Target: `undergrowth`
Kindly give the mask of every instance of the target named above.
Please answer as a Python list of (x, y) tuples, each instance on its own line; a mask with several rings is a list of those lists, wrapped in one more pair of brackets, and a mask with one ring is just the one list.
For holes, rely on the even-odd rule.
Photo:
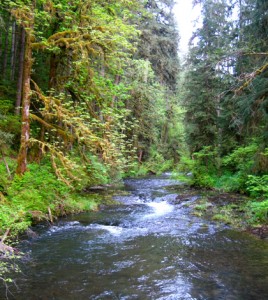
[(268, 157), (268, 150), (260, 148), (257, 143), (253, 141), (252, 143), (246, 146), (242, 146), (235, 149), (229, 154), (222, 157), (218, 154), (219, 150), (217, 148), (205, 147), (200, 151), (194, 154), (190, 157), (186, 155), (182, 155), (178, 170), (178, 179), (187, 183), (193, 186), (225, 192), (233, 192), (247, 195), (250, 197), (245, 208), (245, 214), (247, 222), (251, 225), (258, 224), (268, 224), (268, 177), (267, 173)]
[[(14, 237), (15, 236), (29, 227), (34, 222), (45, 220), (49, 220), (54, 217), (66, 214), (96, 209), (99, 200), (97, 196), (84, 195), (63, 183), (62, 181), (58, 180), (49, 164), (43, 164), (39, 165), (34, 163), (29, 165), (28, 171), (21, 177), (14, 175), (13, 180), (7, 180), (5, 176), (0, 177), (1, 181), (0, 186), (1, 199), (0, 228), (0, 235), (3, 235), (8, 228)], [(11, 170), (13, 168), (12, 162), (10, 163)], [(0, 168), (4, 168), (1, 164)]]

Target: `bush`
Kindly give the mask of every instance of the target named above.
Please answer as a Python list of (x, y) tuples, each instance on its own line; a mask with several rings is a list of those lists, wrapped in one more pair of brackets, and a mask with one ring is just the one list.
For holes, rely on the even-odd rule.
[(163, 155), (155, 151), (151, 151), (151, 155), (149, 160), (140, 164), (135, 164), (133, 169), (128, 172), (129, 175), (134, 176), (144, 176), (150, 173), (159, 174), (157, 175), (164, 173), (162, 172), (171, 171), (174, 167), (174, 162), (171, 158), (170, 160), (164, 158)]
[[(15, 176), (12, 182), (6, 183), (5, 188), (6, 196), (1, 197), (0, 229), (0, 234), (4, 232), (9, 227), (15, 236), (18, 232), (24, 231), (31, 224), (32, 216), (31, 211), (39, 211), (40, 216), (44, 217), (48, 210), (49, 206), (53, 212), (56, 199), (64, 199), (70, 193), (70, 189), (63, 182), (59, 181), (53, 173), (49, 165), (45, 165), (29, 164), (29, 170), (21, 177)], [(1, 175), (3, 170), (2, 169), (0, 173)]]
[(267, 224), (268, 222), (268, 198), (267, 200), (260, 202), (251, 202), (249, 205), (249, 212), (251, 216), (251, 218), (250, 218), (252, 223), (263, 223)]
[(193, 153), (193, 158), (190, 162), (189, 159), (183, 159), (184, 167), (188, 165), (193, 176), (193, 180), (192, 183), (197, 186), (208, 188), (211, 188), (215, 186), (217, 177), (217, 174), (219, 170), (220, 162), (218, 158), (217, 149), (210, 146), (205, 146), (198, 152)]
[[(6, 167), (3, 161), (1, 161), (0, 164), (0, 192), (3, 192), (1, 193), (6, 194), (7, 192), (7, 190), (11, 183), (11, 180), (9, 179), (9, 175), (7, 171)], [(8, 165), (8, 167), (12, 175), (14, 174), (16, 166), (16, 161), (7, 157), (5, 159)]]
[(13, 235), (25, 230), (31, 225), (32, 221), (40, 221), (45, 219), (49, 219), (48, 210), (49, 208), (52, 214), (58, 216), (67, 213), (75, 213), (88, 210), (96, 209), (97, 203), (100, 201), (96, 197), (82, 196), (71, 188), (67, 186), (61, 181), (57, 179), (49, 163), (49, 162), (40, 165), (33, 163), (28, 166), (28, 171), (21, 177), (15, 176), (11, 183), (10, 181), (6, 190), (8, 194), (4, 197), (1, 193), (0, 220), (0, 235), (4, 233), (7, 228), (11, 229)]
[(248, 175), (248, 179), (246, 183), (247, 185), (247, 190), (250, 194), (250, 196), (255, 197), (259, 197), (263, 196), (268, 197), (268, 175), (258, 176), (252, 175)]
[(8, 197), (12, 203), (18, 205), (22, 205), (26, 208), (31, 209), (38, 209), (43, 210), (58, 197), (64, 197), (71, 190), (63, 182), (57, 179), (53, 172), (52, 168), (47, 164), (39, 165), (34, 163), (28, 166), (28, 171), (21, 177), (15, 176), (8, 190)]
[(241, 172), (246, 176), (250, 173), (254, 165), (254, 158), (256, 154), (258, 149), (258, 145), (254, 143), (251, 144), (247, 146), (241, 147), (240, 147), (236, 149), (230, 154), (224, 157), (222, 162), (225, 167), (229, 168), (232, 172), (236, 172), (240, 171)]
[(0, 234), (2, 235), (8, 228), (11, 229), (12, 235), (14, 236), (18, 233), (25, 230), (30, 226), (31, 222), (29, 218), (27, 218), (25, 211), (20, 208), (22, 207), (16, 207), (16, 206), (2, 200), (1, 204), (0, 225)]
[(88, 173), (87, 180), (88, 180), (87, 185), (105, 184), (109, 182), (110, 178), (109, 173), (109, 166), (105, 165), (101, 162), (100, 161), (97, 156), (92, 155), (88, 155), (87, 157), (90, 162), (91, 163), (87, 164), (87, 175)]

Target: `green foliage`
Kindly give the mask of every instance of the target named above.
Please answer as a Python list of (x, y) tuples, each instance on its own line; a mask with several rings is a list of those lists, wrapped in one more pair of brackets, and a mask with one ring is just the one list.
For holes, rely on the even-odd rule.
[[(2, 200), (0, 219), (0, 225), (2, 233), (7, 229), (10, 228), (13, 234), (23, 231), (31, 224), (32, 218), (37, 218), (46, 219), (49, 206), (53, 212), (55, 205), (56, 199), (64, 199), (70, 193), (70, 189), (62, 182), (57, 179), (49, 165), (43, 165), (31, 164), (29, 166), (29, 170), (23, 177), (15, 176), (11, 182), (6, 182), (5, 189), (6, 196)], [(31, 212), (38, 212), (36, 214)]]
[(224, 173), (221, 177), (221, 182), (223, 185), (223, 187), (227, 187), (227, 190), (232, 191), (237, 191), (246, 192), (247, 190), (248, 179), (248, 175), (252, 173), (254, 168), (255, 160), (256, 155), (258, 151), (258, 144), (252, 143), (243, 147), (239, 147), (233, 151), (228, 155), (225, 156), (222, 160), (222, 164), (224, 168)]
[(195, 161), (191, 158), (189, 154), (185, 153), (182, 153), (180, 157), (180, 161), (178, 165), (178, 168), (179, 172), (186, 173), (188, 173), (192, 171), (194, 167)]
[(157, 174), (159, 175), (163, 173), (168, 171), (172, 171), (174, 168), (174, 161), (171, 159), (165, 159), (162, 154), (156, 151), (156, 149), (151, 149), (149, 159), (144, 162), (140, 163), (133, 164), (132, 166), (124, 176), (145, 176), (149, 174)]
[(268, 175), (258, 176), (252, 175), (248, 175), (248, 179), (246, 183), (247, 186), (247, 190), (250, 194), (250, 196), (255, 197), (260, 197), (265, 196), (263, 197), (268, 197)]
[(213, 149), (211, 146), (204, 147), (198, 152), (193, 153), (192, 161), (186, 160), (184, 158), (184, 162), (187, 162), (190, 168), (188, 172), (192, 172), (192, 184), (203, 187), (210, 188), (214, 187), (217, 179), (217, 174), (219, 170), (220, 161), (217, 157), (217, 149)]
[[(3, 161), (0, 161), (0, 193), (6, 194), (7, 192), (7, 190), (11, 182), (7, 172), (6, 167)], [(16, 162), (15, 160), (8, 157), (7, 156), (6, 161), (9, 167), (11, 174), (14, 175), (16, 167)]]
[(0, 264), (0, 280), (2, 281), (8, 292), (8, 284), (13, 282), (12, 275), (13, 277), (14, 273), (21, 273), (21, 270), (17, 263), (19, 259), (20, 259), (22, 255), (20, 254), (9, 253), (7, 254), (6, 252), (4, 259), (1, 259)]
[[(31, 37), (26, 45), (33, 57), (30, 107), (31, 111), (30, 139), (27, 147), (29, 161), (41, 161), (43, 157), (49, 157), (56, 175), (69, 186), (86, 184), (105, 183), (112, 177), (120, 178), (122, 173), (134, 163), (136, 149), (144, 152), (153, 145), (160, 145), (158, 150), (164, 158), (169, 145), (167, 135), (172, 135), (172, 154), (176, 153), (176, 125), (172, 126), (173, 132), (167, 134), (170, 116), (166, 114), (167, 109), (172, 112), (169, 91), (164, 84), (174, 91), (176, 86), (176, 76), (178, 67), (177, 50), (177, 36), (172, 9), (174, 1), (155, 3), (159, 7), (155, 10), (150, 11), (151, 34), (158, 40), (153, 46), (149, 56), (136, 60), (132, 59), (140, 33), (136, 26), (137, 16), (149, 17), (141, 9), (142, 4), (138, 1), (83, 1), (79, 0), (72, 3), (57, 0), (29, 2), (6, 0), (1, 5), (0, 15), (5, 14), (4, 24), (13, 32), (7, 20), (11, 16), (19, 27), (26, 29), (26, 36)], [(2, 102), (3, 111), (13, 117), (15, 89), (12, 100)], [(25, 195), (29, 202), (42, 203), (38, 192), (33, 194), (32, 199)], [(161, 61), (161, 67), (153, 55), (156, 48)], [(12, 57), (11, 42), (5, 52)], [(158, 70), (156, 80), (151, 64)], [(153, 28), (158, 28), (159, 37), (153, 32)], [(145, 153), (144, 160), (149, 159), (149, 153)], [(166, 77), (164, 81), (160, 79), (162, 73)], [(8, 88), (2, 96), (8, 96)], [(155, 17), (156, 12), (162, 18)], [(84, 178), (90, 176), (89, 181)], [(164, 4), (165, 10), (161, 9)], [(24, 50), (19, 48), (20, 53)], [(135, 56), (141, 58), (140, 54)]]
[(26, 211), (23, 210), (22, 206), (18, 207), (7, 201), (3, 202), (3, 200), (1, 204), (1, 209), (0, 222), (1, 230), (0, 234), (2, 235), (8, 229), (12, 230), (11, 231), (11, 236), (9, 237), (13, 238), (20, 232), (22, 232), (26, 230), (31, 224), (30, 218), (26, 215)]
[(210, 151), (210, 147), (205, 147), (202, 151), (194, 153), (191, 158), (188, 153), (183, 153), (180, 158), (180, 161), (178, 165), (178, 175), (175, 176), (180, 180), (189, 184), (208, 188), (212, 188), (215, 184), (216, 178), (215, 173), (217, 170), (214, 164), (214, 152)]
[(36, 164), (29, 164), (29, 170), (21, 177), (15, 176), (13, 180), (7, 183), (5, 188), (6, 196), (2, 196), (1, 200), (0, 227), (1, 228), (0, 235), (4, 233), (9, 228), (14, 235), (27, 229), (33, 222), (50, 219), (49, 210), (51, 211), (53, 216), (59, 216), (64, 214), (96, 209), (97, 205), (101, 200), (96, 196), (83, 196), (76, 192), (56, 177), (49, 162), (45, 163), (44, 162), (40, 165)]
[[(192, 183), (202, 186), (247, 193), (254, 197), (260, 197), (267, 194), (267, 174), (268, 166), (267, 157), (264, 150), (267, 146), (267, 53), (267, 20), (266, 13), (268, 4), (264, 1), (240, 1), (236, 3), (229, 1), (217, 1), (201, 0), (194, 2), (202, 7), (202, 24), (193, 35), (182, 86), (183, 90), (181, 97), (182, 102), (185, 106), (185, 123), (186, 139), (193, 161), (186, 161), (182, 157), (181, 162), (181, 168), (193, 173)], [(227, 53), (240, 53), (231, 56)], [(214, 11), (218, 11), (215, 16)]]
[[(8, 151), (12, 145), (16, 142), (15, 138), (17, 139), (19, 135), (20, 131), (20, 122), (18, 116), (15, 116), (11, 114), (5, 114), (9, 111), (4, 111), (2, 106), (0, 105), (0, 151), (4, 152), (8, 152)], [(9, 105), (11, 101), (8, 101)], [(0, 98), (0, 104), (1, 102), (2, 101)]]
[(12, 138), (13, 140), (14, 135), (3, 131), (1, 129), (0, 131), (0, 151), (3, 152), (6, 147), (12, 143)]
[(233, 171), (240, 171), (246, 173), (251, 171), (253, 167), (254, 163), (254, 158), (256, 154), (258, 149), (258, 145), (256, 143), (252, 143), (246, 146), (240, 147), (239, 147), (233, 151), (228, 155), (224, 157), (223, 161), (223, 165), (229, 168)]
[(221, 176), (217, 176), (215, 179), (215, 185), (214, 185), (217, 189), (230, 192), (245, 192), (245, 177), (241, 172), (233, 173), (227, 170), (223, 170), (223, 174)]
[(199, 172), (195, 174), (194, 181), (193, 180), (194, 185), (201, 187), (208, 188), (213, 188), (215, 185), (216, 178), (214, 176), (207, 174), (205, 169), (199, 169)]
[(261, 176), (251, 175), (253, 174), (256, 162), (256, 157), (260, 151), (258, 144), (253, 143), (246, 146), (237, 148), (227, 155), (221, 158), (218, 154), (218, 150), (211, 147), (203, 147), (201, 151), (194, 153), (192, 159), (186, 156), (182, 156), (179, 166), (179, 171), (185, 173), (192, 172), (192, 178), (188, 179), (192, 184), (203, 187), (210, 188), (215, 188), (226, 191), (241, 192), (245, 193), (249, 192), (254, 197), (262, 193), (266, 193), (267, 179), (266, 175)]
[(229, 224), (230, 222), (230, 221), (229, 217), (223, 214), (215, 214), (212, 218), (212, 220), (222, 222), (226, 224)]
[(45, 164), (37, 165), (39, 164), (30, 164), (29, 169), (23, 177), (15, 176), (8, 190), (8, 196), (10, 200), (14, 205), (18, 206), (23, 205), (23, 208), (27, 210), (47, 210), (47, 208), (53, 201), (57, 197), (64, 197), (69, 190), (64, 183), (57, 179), (53, 173), (53, 171), (49, 165)]
[(64, 208), (64, 211), (66, 214), (84, 212), (86, 211), (97, 210), (99, 204), (103, 201), (103, 197), (100, 195), (91, 195), (69, 194), (67, 198), (63, 201), (59, 199), (56, 203), (58, 202), (58, 207), (55, 207), (56, 212), (58, 211), (59, 216), (62, 213), (59, 208), (59, 207)]
[(152, 172), (156, 174), (161, 174), (164, 172), (168, 171), (172, 171), (174, 167), (174, 161), (171, 159), (165, 159), (164, 156), (155, 149), (151, 148), (150, 153), (150, 159), (144, 163), (145, 168), (150, 172)]
[(97, 156), (92, 155), (88, 155), (88, 160), (89, 158), (90, 163), (87, 164), (86, 168), (86, 172), (87, 172), (89, 177), (88, 180), (87, 184), (90, 185), (105, 184), (109, 182), (110, 181), (109, 172), (109, 166), (104, 165), (98, 158)]
[(255, 223), (253, 224), (259, 223), (263, 223), (268, 224), (268, 200), (264, 200), (266, 201), (256, 202), (255, 201), (250, 203), (249, 203), (248, 207), (250, 218), (250, 222)]

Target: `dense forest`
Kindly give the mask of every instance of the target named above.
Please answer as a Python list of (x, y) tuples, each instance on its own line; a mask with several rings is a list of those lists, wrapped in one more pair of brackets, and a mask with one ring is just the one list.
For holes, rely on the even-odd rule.
[(179, 60), (179, 29), (176, 24), (174, 10), (175, 1), (171, 0), (2, 0), (0, 4), (0, 175), (0, 233), (3, 242), (10, 236), (26, 229), (33, 221), (52, 220), (57, 216), (96, 208), (100, 201), (97, 196), (91, 200), (81, 192), (93, 186), (118, 182), (123, 178), (173, 170), (192, 185), (248, 194), (253, 198), (247, 206), (252, 221), (267, 223), (268, 200), (268, 2), (264, 0), (196, 0), (192, 4), (201, 7), (200, 26), (196, 28), (189, 44), (189, 52), (183, 61)]

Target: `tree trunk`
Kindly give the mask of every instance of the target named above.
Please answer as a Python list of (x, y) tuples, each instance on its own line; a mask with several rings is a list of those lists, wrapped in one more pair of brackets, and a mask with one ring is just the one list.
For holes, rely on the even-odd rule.
[(23, 85), (22, 94), (22, 110), (21, 115), (22, 113), (21, 143), (17, 161), (17, 167), (16, 174), (20, 175), (24, 174), (27, 168), (27, 154), (29, 145), (30, 131), (30, 105), (31, 95), (30, 82), (31, 78), (32, 58), (31, 35), (31, 30), (25, 31), (25, 48), (24, 61), (23, 76), (22, 87)]
[(16, 23), (17, 22), (13, 21), (12, 26), (12, 34), (11, 51), (11, 62), (10, 60), (11, 66), (10, 79), (13, 80), (14, 80), (15, 75), (15, 71), (16, 51)]
[(8, 59), (9, 45), (9, 34), (10, 20), (8, 20), (7, 23), (6, 28), (5, 43), (5, 47), (3, 55), (4, 55), (3, 60), (3, 67), (2, 74), (3, 78), (6, 78), (7, 64)]
[(57, 69), (57, 58), (56, 54), (52, 53), (50, 57), (50, 64), (49, 81), (48, 88), (51, 89), (55, 87), (56, 85)]
[(17, 85), (16, 106), (15, 104), (15, 114), (18, 115), (20, 114), (20, 110), (22, 93), (22, 87), (23, 75), (24, 61), (25, 43), (25, 30), (22, 26), (21, 31), (21, 39), (20, 43), (21, 45), (20, 49), (19, 62), (19, 69)]
[(3, 48), (3, 41), (2, 43), (3, 33), (1, 29), (0, 32), (0, 68), (2, 64), (2, 60)]

